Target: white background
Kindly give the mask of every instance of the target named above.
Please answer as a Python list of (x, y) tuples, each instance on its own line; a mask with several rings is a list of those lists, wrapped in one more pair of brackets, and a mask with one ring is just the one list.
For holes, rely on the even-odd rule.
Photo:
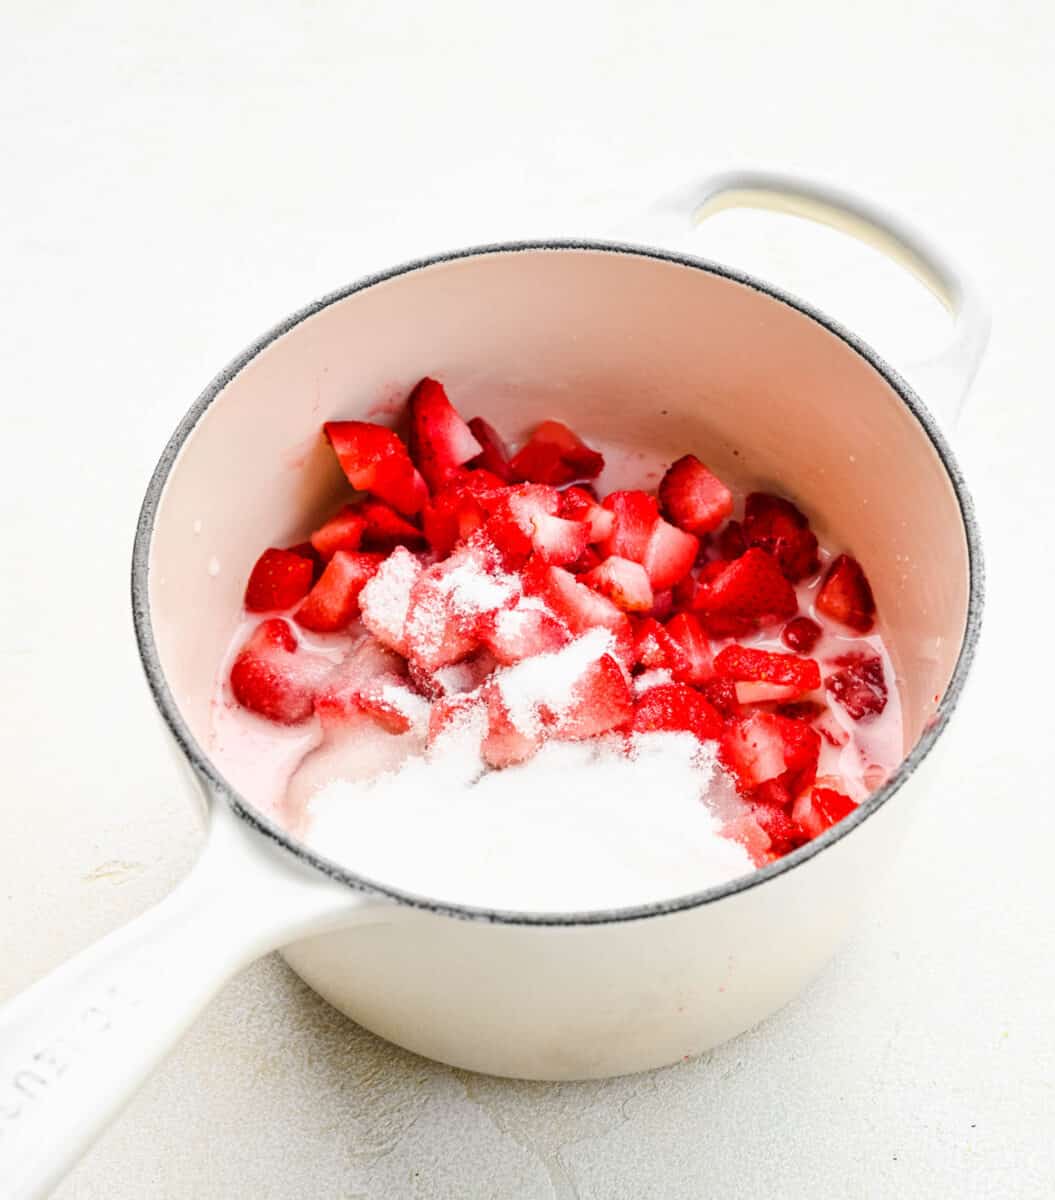
[[(443, 4), (8, 3), (0, 47), (0, 385), (2, 389), (0, 698), (7, 782), (0, 799), (0, 997), (163, 896), (191, 864), (201, 837), (139, 674), (126, 595), (130, 547), (139, 498), (170, 429), (217, 368), (286, 312), (366, 271), (422, 253), (501, 237), (609, 232), (665, 187), (707, 170), (745, 163), (801, 171), (855, 188), (913, 218), (972, 268), (994, 308), (994, 339), (956, 439), (986, 533), (991, 600), (973, 689), (950, 733), (944, 787), (926, 800), (893, 876), (858, 936), (807, 994), (761, 1028), (695, 1062), (640, 1077), (559, 1087), (472, 1077), (396, 1051), (337, 1016), (273, 958), (232, 983), (61, 1190), (61, 1199), (343, 1197), (685, 1200), (706, 1197), (1049, 1197), (1055, 1189), (1055, 991), (1051, 854), (1055, 843), (1051, 645), (1053, 482), (1051, 152), (1055, 7), (1045, 2), (856, 3)], [(721, 216), (685, 244), (786, 285), (855, 328), (898, 365), (940, 342), (946, 324), (917, 286), (837, 237), (782, 218)]]

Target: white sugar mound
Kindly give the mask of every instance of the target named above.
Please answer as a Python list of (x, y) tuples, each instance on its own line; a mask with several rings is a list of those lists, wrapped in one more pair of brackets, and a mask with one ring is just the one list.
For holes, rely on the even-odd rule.
[(566, 912), (618, 908), (674, 898), (747, 874), (755, 867), (743, 846), (721, 834), (721, 814), (738, 803), (713, 751), (688, 734), (661, 732), (634, 735), (628, 753), (622, 738), (548, 743), (527, 763), (489, 772), (478, 755), (485, 719), (480, 709), (450, 728), (426, 755), (411, 755), (398, 768), (361, 783), (338, 778), (320, 786), (309, 802), (306, 840), (316, 851), (377, 882), (453, 904), (529, 912)]

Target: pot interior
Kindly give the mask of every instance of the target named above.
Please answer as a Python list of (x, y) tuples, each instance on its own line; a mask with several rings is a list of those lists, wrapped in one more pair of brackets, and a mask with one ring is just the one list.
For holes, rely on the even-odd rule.
[(339, 472), (319, 429), (329, 419), (382, 419), (398, 410), (411, 386), (425, 373), (442, 379), (463, 414), (484, 416), (513, 440), (546, 416), (565, 419), (588, 440), (643, 447), (672, 459), (690, 450), (740, 487), (770, 489), (789, 495), (807, 512), (822, 538), (855, 554), (867, 567), (899, 676), (908, 752), (930, 721), (953, 673), (968, 619), (969, 552), (960, 505), (946, 468), (926, 430), (885, 377), (840, 336), (780, 298), (700, 265), (609, 248), (544, 247), (485, 251), (427, 264), (370, 284), (319, 307), (250, 357), (221, 387), (182, 445), (160, 497), (149, 555), (150, 613), (161, 667), (183, 718), (200, 745), (206, 747), (215, 674), (240, 613), (245, 578), (262, 547), (294, 542), (329, 510), (342, 485)]

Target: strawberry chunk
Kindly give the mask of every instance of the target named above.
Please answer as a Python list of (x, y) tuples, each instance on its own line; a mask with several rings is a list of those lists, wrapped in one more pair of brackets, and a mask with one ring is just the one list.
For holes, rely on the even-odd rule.
[(481, 737), (486, 729), (487, 719), (487, 709), (480, 693), (473, 692), (464, 694), (454, 694), (438, 700), (430, 707), (427, 741), (430, 748), (446, 731), (469, 725), (479, 719)]
[[(552, 487), (529, 483), (507, 488), (491, 496), (484, 497), (483, 502), (490, 515), (486, 528), (494, 543), (514, 562), (518, 559), (522, 561), (535, 550), (535, 542), (552, 540), (554, 552), (559, 553), (564, 539), (562, 535), (563, 527), (545, 529), (544, 517), (556, 517), (560, 504), (560, 494)], [(578, 545), (580, 555), (586, 544), (584, 529), (571, 533), (572, 542), (565, 549)]]
[(244, 601), (245, 608), (251, 612), (263, 612), (287, 609), (298, 603), (308, 592), (312, 585), (314, 567), (311, 559), (289, 550), (269, 548), (259, 558), (253, 568), (247, 584)]
[(502, 492), (503, 484), (489, 473), (481, 470), (477, 472), (467, 472), (436, 493), (426, 505), (422, 517), (425, 536), (437, 555), (446, 556), (458, 543), (466, 540), (486, 522), (490, 506)]
[(423, 571), (422, 565), (408, 549), (399, 546), (384, 560), (377, 572), (364, 587), (359, 598), (363, 623), (383, 645), (387, 646), (404, 656), (408, 654), (406, 624), (412, 591)]
[(738, 703), (742, 705), (769, 703), (781, 703), (792, 699), (801, 693), (798, 688), (791, 686), (759, 681), (737, 681), (735, 685), (735, 692)]
[(338, 550), (353, 552), (360, 549), (367, 522), (359, 510), (359, 506), (347, 505), (311, 534), (310, 544), (323, 561), (329, 561)]
[(673, 668), (676, 680), (692, 684), (704, 683), (714, 677), (713, 653), (710, 641), (697, 617), (690, 613), (678, 613), (665, 624), (666, 632), (684, 655), (687, 665)]
[(424, 734), (428, 727), (430, 715), (430, 706), (427, 700), (408, 687), (405, 682), (395, 677), (381, 677), (366, 684), (357, 697), (359, 709), (388, 732), (397, 735), (412, 732)]
[(714, 669), (719, 676), (739, 681), (756, 681), (788, 686), (796, 691), (805, 692), (819, 688), (821, 684), (820, 668), (817, 661), (791, 654), (776, 653), (737, 645), (729, 645), (714, 658)]
[(760, 788), (756, 792), (756, 802), (752, 804), (751, 810), (756, 820), (769, 838), (771, 852), (778, 856), (785, 854), (803, 844), (809, 838), (781, 805), (757, 799)]
[(385, 427), (367, 421), (327, 422), (323, 428), (349, 481), (357, 490), (368, 491), (389, 503), (401, 513), (409, 515), (419, 512), (426, 502), (428, 493), (424, 481), (415, 468), (404, 444), (395, 432)]
[(452, 406), (442, 385), (437, 381), (426, 377), (417, 384), (407, 402), (409, 434), (408, 441), (410, 456), (430, 488), (436, 490), (448, 482), (458, 467), (480, 455), (483, 449), (467, 424)]
[(641, 490), (614, 491), (604, 499), (603, 506), (613, 514), (613, 524), (611, 533), (601, 544), (601, 552), (605, 557), (615, 555), (640, 563), (644, 561), (653, 529), (659, 517), (656, 499)]
[(604, 561), (597, 549), (589, 544), (575, 561), (566, 565), (568, 570), (575, 574), (580, 575), (590, 571)]
[(732, 680), (712, 678), (697, 686), (705, 697), (724, 717), (729, 719), (738, 718), (742, 712), (737, 696), (736, 690), (737, 686)]
[(703, 535), (716, 529), (732, 514), (734, 498), (728, 488), (694, 455), (686, 455), (677, 461), (668, 469), (660, 483), (658, 491), (661, 506), (668, 519), (680, 529), (695, 535)]
[(687, 675), (692, 674), (692, 664), (688, 655), (660, 622), (651, 616), (637, 622), (634, 632), (634, 665), (640, 665), (652, 670), (667, 670), (676, 680), (687, 681)]
[(786, 499), (766, 493), (755, 492), (747, 496), (742, 530), (746, 545), (761, 548), (773, 556), (788, 579), (794, 583), (813, 574), (820, 568), (817, 553), (818, 544), (806, 517), (796, 506)]
[(842, 669), (826, 677), (825, 689), (846, 711), (853, 719), (858, 721), (883, 712), (889, 699), (882, 661), (879, 657), (860, 654), (852, 654), (841, 657), (834, 662)]
[(634, 732), (646, 732), (663, 730), (690, 732), (701, 741), (718, 739), (722, 732), (722, 720), (720, 715), (708, 701), (690, 686), (679, 683), (669, 683), (650, 688), (637, 700), (634, 710), (632, 728)]
[(808, 617), (801, 616), (793, 619), (786, 625), (781, 635), (782, 641), (791, 649), (797, 653), (808, 655), (814, 647), (822, 634), (821, 626)]
[(791, 795), (811, 784), (815, 776), (820, 747), (820, 738), (817, 732), (804, 723), (766, 712), (756, 712), (729, 725), (722, 736), (722, 757), (745, 791), (750, 792), (759, 785), (771, 780), (779, 780)]
[(417, 548), (424, 544), (424, 536), (421, 530), (402, 516), (390, 505), (378, 500), (367, 500), (359, 506), (358, 513), (364, 523), (362, 543), (367, 549), (389, 551), (399, 544)]
[(541, 734), (534, 731), (526, 732), (519, 728), (511, 715), (497, 683), (492, 680), (482, 688), (482, 695), (486, 704), (487, 718), (487, 732), (481, 744), (481, 753), (486, 763), (493, 768), (503, 768), (526, 760), (535, 754), (542, 742)]
[(654, 589), (659, 590), (669, 589), (687, 576), (695, 562), (700, 545), (697, 538), (660, 519), (655, 522), (649, 536), (642, 561)]
[(732, 618), (734, 627), (741, 622), (746, 622), (749, 628), (769, 619), (784, 620), (796, 612), (797, 600), (794, 590), (773, 558), (761, 548), (749, 548), (740, 558), (728, 563), (712, 563), (713, 573), (702, 574), (693, 606), (710, 617)]
[(539, 425), (526, 443), (511, 460), (510, 467), (515, 478), (559, 487), (579, 480), (594, 479), (604, 467), (604, 457), (589, 447), (570, 429), (560, 421), (548, 420)]
[(570, 689), (569, 701), (561, 713), (552, 732), (554, 736), (569, 740), (578, 740), (598, 736), (622, 726), (631, 719), (634, 711), (633, 699), (623, 670), (612, 654), (606, 654), (589, 664)]
[(408, 665), (411, 681), (420, 693), (433, 700), (454, 695), (475, 691), (494, 670), (498, 664), (496, 659), (487, 648), (483, 647), (461, 661), (441, 667), (434, 672), (428, 672), (412, 660)]
[(647, 612), (653, 607), (653, 594), (646, 569), (638, 563), (613, 555), (596, 567), (580, 577), (582, 583), (605, 596), (624, 611)]
[(861, 633), (868, 633), (874, 626), (876, 610), (873, 594), (865, 573), (857, 560), (845, 553), (835, 558), (830, 567), (816, 599), (816, 608), (827, 616)]
[(567, 644), (572, 639), (567, 626), (534, 597), (523, 597), (514, 608), (500, 610), (487, 615), (480, 624), (478, 631), (480, 639), (501, 665), (510, 665), (541, 654), (552, 653)]
[(629, 620), (624, 612), (604, 596), (581, 583), (569, 571), (532, 559), (523, 572), (525, 589), (543, 599), (551, 610), (566, 623), (574, 634), (584, 633), (594, 627), (601, 626), (617, 632), (624, 629), (629, 634)]
[(815, 787), (810, 793), (805, 793), (797, 798), (791, 812), (791, 818), (807, 839), (815, 838), (853, 811), (858, 806), (851, 798), (831, 788)]
[(577, 561), (586, 549), (589, 532), (588, 526), (583, 522), (566, 519), (544, 513), (536, 513), (531, 518), (532, 531), (530, 537), (532, 547), (544, 560), (557, 565), (564, 565)]
[(572, 486), (560, 493), (560, 502), (559, 515), (567, 519), (584, 522), (589, 529), (588, 539), (591, 544), (605, 541), (611, 534), (614, 522), (614, 514), (599, 503), (593, 495), (581, 486)]
[(505, 483), (510, 483), (513, 479), (508, 450), (503, 440), (496, 430), (484, 418), (476, 417), (469, 420), (468, 427), (481, 448), (481, 452), (466, 464), (473, 468), (482, 468), (493, 474)]
[(406, 675), (406, 665), (402, 657), (368, 634), (358, 640), (340, 664), (332, 670), (315, 696), (314, 707), (325, 727), (344, 724), (359, 718), (363, 711), (359, 702), (365, 688), (379, 681), (401, 683)]
[(294, 618), (302, 627), (318, 632), (334, 632), (344, 628), (359, 611), (359, 597), (365, 585), (378, 570), (385, 557), (380, 554), (337, 551), (326, 567), (323, 573), (294, 614)]
[(737, 521), (729, 521), (718, 535), (715, 543), (719, 559), (730, 561), (740, 557), (748, 549), (741, 523)]
[(324, 671), (331, 669), (333, 665), (299, 651), (297, 639), (288, 623), (279, 617), (264, 621), (254, 629), (232, 664), (230, 682), (234, 697), (243, 707), (277, 723), (289, 725), (300, 724), (312, 715), (315, 691)]

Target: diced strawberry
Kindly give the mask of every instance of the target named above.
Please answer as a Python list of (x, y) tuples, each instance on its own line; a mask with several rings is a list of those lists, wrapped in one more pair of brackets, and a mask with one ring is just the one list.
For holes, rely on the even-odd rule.
[(269, 547), (258, 559), (252, 570), (247, 584), (244, 601), (245, 608), (251, 612), (277, 611), (290, 608), (301, 600), (311, 588), (314, 568), (311, 560), (292, 551)]
[(589, 542), (598, 543), (607, 539), (611, 534), (614, 522), (614, 516), (612, 512), (599, 503), (593, 495), (583, 487), (578, 485), (569, 487), (560, 494), (560, 504), (559, 515), (567, 519), (586, 522), (589, 530)]
[(417, 472), (403, 443), (394, 431), (374, 423), (347, 421), (325, 423), (324, 430), (348, 479), (357, 490), (368, 491), (389, 503), (401, 513), (409, 515), (420, 511), (427, 499), (426, 483)]
[(648, 615), (660, 621), (664, 621), (672, 615), (673, 609), (673, 593), (671, 589), (653, 591), (653, 605)]
[(409, 675), (416, 689), (423, 695), (433, 700), (444, 697), (470, 692), (478, 688), (494, 670), (498, 664), (493, 654), (486, 647), (482, 647), (467, 658), (440, 668), (433, 672), (427, 672), (418, 664), (412, 661), (408, 663)]
[(358, 505), (345, 505), (342, 509), (311, 534), (310, 544), (323, 561), (329, 561), (338, 550), (353, 552), (360, 548), (366, 527), (366, 521), (360, 512)]
[(531, 541), (533, 548), (547, 561), (560, 566), (577, 561), (586, 549), (589, 530), (584, 522), (569, 520), (543, 513), (536, 513), (531, 518), (532, 529)]
[(801, 616), (792, 619), (785, 627), (781, 635), (782, 641), (791, 649), (797, 653), (807, 655), (814, 648), (822, 633), (820, 625), (808, 617)]
[(515, 478), (555, 486), (560, 486), (580, 480), (595, 478), (604, 467), (604, 457), (590, 448), (570, 429), (561, 422), (550, 420), (539, 425), (526, 443), (511, 460), (510, 467)]
[(416, 385), (407, 402), (409, 434), (408, 441), (410, 456), (432, 491), (443, 487), (457, 468), (481, 454), (483, 449), (468, 425), (452, 406), (442, 385), (436, 380), (424, 378)]
[(363, 544), (367, 549), (388, 551), (400, 544), (416, 548), (422, 547), (425, 540), (422, 531), (404, 518), (389, 505), (380, 500), (367, 500), (359, 506), (358, 513), (365, 523), (363, 534)]
[(406, 665), (402, 657), (368, 634), (360, 638), (341, 662), (329, 674), (315, 696), (315, 710), (326, 726), (347, 723), (360, 717), (362, 712), (359, 699), (364, 689), (379, 680), (402, 681), (406, 674)]
[(485, 761), (493, 768), (501, 768), (521, 762), (533, 756), (541, 744), (542, 739), (539, 733), (522, 731), (515, 723), (503, 698), (500, 686), (493, 680), (483, 686), (482, 693), (487, 711), (487, 732), (481, 745), (481, 752)]
[(476, 717), (480, 717), (481, 735), (486, 727), (486, 716), (487, 710), (480, 693), (473, 692), (464, 694), (455, 694), (438, 700), (432, 705), (429, 717), (427, 740), (430, 747), (447, 731), (463, 723), (468, 724)]
[(583, 633), (599, 625), (613, 630), (629, 629), (629, 621), (625, 613), (605, 597), (577, 580), (575, 576), (562, 568), (548, 565), (540, 560), (532, 559), (523, 572), (525, 589), (543, 599), (554, 614), (564, 620), (574, 634)]
[(690, 684), (701, 684), (714, 676), (713, 653), (710, 641), (696, 616), (690, 613), (679, 613), (667, 622), (664, 629), (684, 654), (687, 664), (684, 668), (675, 668), (675, 678)]
[(323, 573), (294, 614), (294, 618), (302, 627), (317, 632), (334, 632), (344, 628), (359, 611), (359, 596), (366, 584), (377, 571), (384, 559), (382, 554), (337, 551), (326, 567)]
[(609, 557), (598, 566), (580, 577), (581, 582), (605, 596), (624, 611), (645, 612), (651, 609), (653, 604), (653, 592), (645, 568), (638, 563), (614, 555)]
[(800, 699), (781, 704), (778, 710), (779, 715), (792, 719), (804, 721), (808, 723), (813, 721), (827, 711), (826, 705), (810, 700), (803, 700)]
[(644, 560), (652, 530), (658, 519), (658, 507), (655, 498), (642, 491), (632, 490), (614, 492), (605, 498), (603, 506), (614, 515), (612, 532), (601, 544), (601, 553), (607, 557), (614, 555), (640, 563)]
[(659, 518), (654, 524), (648, 540), (642, 561), (654, 589), (661, 590), (671, 588), (688, 575), (695, 562), (699, 547), (698, 539)]
[(287, 622), (279, 617), (264, 621), (255, 628), (232, 664), (230, 682), (234, 698), (245, 708), (278, 723), (292, 725), (301, 723), (312, 715), (314, 693), (325, 669), (333, 666), (299, 651), (297, 639)]
[(552, 730), (552, 734), (563, 739), (583, 739), (601, 735), (625, 724), (633, 716), (634, 704), (623, 670), (612, 655), (605, 654), (589, 664), (570, 689), (569, 698)]
[(723, 758), (745, 789), (750, 790), (769, 780), (778, 779), (793, 794), (813, 782), (819, 755), (820, 739), (816, 731), (803, 723), (770, 713), (756, 711), (726, 728), (722, 741)]
[(837, 748), (845, 746), (849, 741), (849, 733), (841, 724), (830, 709), (826, 709), (814, 719), (813, 724), (820, 734), (828, 743)]
[(690, 686), (677, 682), (648, 689), (637, 701), (634, 708), (632, 728), (636, 733), (662, 730), (691, 732), (701, 741), (717, 739), (722, 733), (722, 720), (720, 715), (706, 699)]
[[(559, 493), (553, 487), (537, 484), (521, 484), (481, 498), (489, 514), (486, 528), (493, 541), (510, 559), (511, 565), (516, 565), (517, 558), (521, 561), (535, 549), (535, 543), (545, 541), (548, 533), (554, 544), (555, 552), (579, 545), (579, 554), (585, 546), (584, 530), (565, 532), (563, 525), (550, 532), (544, 529), (544, 517), (556, 517), (560, 504)], [(574, 540), (569, 544), (568, 536)]]
[(737, 681), (735, 685), (735, 691), (738, 703), (745, 705), (768, 703), (780, 703), (791, 699), (800, 694), (799, 690), (793, 686), (757, 681)]
[(288, 548), (290, 552), (307, 559), (312, 563), (313, 570), (312, 583), (320, 577), (325, 565), (323, 559), (308, 540), (294, 545)]
[(821, 787), (814, 787), (811, 792), (800, 795), (796, 800), (791, 813), (792, 819), (807, 839), (815, 838), (856, 809), (857, 805), (851, 798), (833, 789)]
[(680, 610), (692, 610), (695, 605), (695, 600), (699, 587), (697, 577), (691, 573), (672, 587), (672, 599), (674, 608)]
[(753, 815), (770, 839), (772, 853), (778, 856), (785, 854), (796, 848), (807, 840), (802, 831), (782, 806), (765, 801), (753, 803), (751, 810)]
[(772, 557), (762, 549), (751, 548), (733, 562), (708, 564), (719, 569), (706, 579), (702, 571), (699, 588), (694, 601), (695, 607), (711, 618), (732, 618), (734, 626), (743, 621), (757, 624), (768, 619), (787, 619), (797, 610), (797, 600), (794, 590)]
[(572, 563), (566, 564), (568, 570), (575, 574), (580, 575), (591, 570), (605, 560), (594, 546), (588, 545), (579, 557)]
[(489, 509), (505, 486), (487, 471), (465, 472), (435, 494), (426, 506), (422, 515), (424, 532), (429, 544), (438, 555), (445, 556), (461, 541), (466, 540), (487, 521)]
[(413, 731), (424, 733), (428, 726), (430, 715), (430, 707), (427, 700), (409, 688), (400, 679), (382, 677), (365, 685), (358, 696), (358, 702), (360, 709), (388, 732), (397, 735)]
[(474, 417), (467, 422), (469, 429), (481, 447), (481, 452), (467, 463), (470, 467), (486, 469), (505, 483), (511, 482), (513, 478), (508, 450), (503, 440), (494, 427), (481, 417)]
[(716, 545), (719, 557), (724, 560), (730, 561), (740, 557), (748, 549), (741, 523), (737, 521), (729, 521), (717, 536)]
[(742, 711), (736, 693), (736, 684), (730, 680), (713, 678), (698, 685), (701, 692), (713, 707), (726, 718), (731, 719), (739, 717)]
[(688, 656), (681, 646), (658, 620), (650, 616), (637, 621), (635, 629), (634, 652), (635, 664), (654, 670), (668, 670), (675, 679), (684, 680), (692, 673), (692, 664)]
[(377, 572), (364, 588), (359, 597), (363, 623), (380, 642), (403, 655), (407, 656), (406, 622), (412, 591), (423, 571), (422, 565), (406, 547), (397, 546), (383, 562)]
[(739, 681), (756, 681), (789, 686), (801, 693), (819, 688), (821, 683), (820, 668), (816, 661), (790, 654), (777, 653), (736, 645), (731, 645), (724, 648), (714, 659), (714, 669), (719, 676)]
[(794, 583), (813, 574), (820, 568), (817, 553), (817, 539), (810, 529), (807, 518), (795, 505), (783, 498), (766, 493), (755, 492), (746, 498), (743, 532), (747, 545), (763, 549), (773, 556), (788, 579)]
[(785, 808), (790, 807), (793, 797), (783, 782), (777, 777), (766, 781), (759, 785), (753, 790), (751, 798), (754, 802), (778, 808)]
[(478, 630), (480, 639), (500, 664), (509, 665), (531, 657), (552, 652), (567, 644), (571, 637), (566, 625), (535, 598), (524, 598), (513, 608), (500, 610), (488, 615), (481, 623)]
[(861, 720), (869, 716), (882, 713), (887, 703), (888, 693), (882, 662), (879, 657), (860, 654), (849, 654), (836, 659), (836, 664), (842, 669), (826, 677), (825, 687), (829, 694), (841, 705), (854, 720)]
[(677, 461), (668, 469), (659, 486), (658, 495), (664, 512), (672, 523), (688, 533), (703, 535), (714, 530), (732, 514), (733, 498), (728, 488), (694, 455), (686, 455)]
[(832, 562), (816, 600), (816, 609), (829, 617), (861, 633), (867, 633), (873, 628), (876, 610), (873, 594), (865, 573), (857, 560), (843, 553)]

